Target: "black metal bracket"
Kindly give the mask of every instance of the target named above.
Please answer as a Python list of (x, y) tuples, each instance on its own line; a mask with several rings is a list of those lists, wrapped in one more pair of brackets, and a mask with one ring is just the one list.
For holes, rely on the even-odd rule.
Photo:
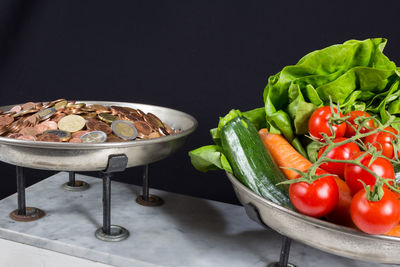
[(99, 239), (105, 241), (121, 241), (128, 238), (129, 234), (128, 230), (120, 226), (115, 225), (111, 225), (111, 178), (113, 173), (125, 171), (128, 161), (128, 157), (124, 154), (119, 154), (117, 155), (110, 155), (108, 161), (107, 168), (102, 172), (103, 184), (103, 196), (102, 200), (103, 204), (103, 226), (95, 231), (95, 236)]
[(33, 221), (37, 220), (45, 216), (45, 212), (37, 208), (33, 207), (26, 207), (25, 185), (25, 181), (24, 168), (20, 166), (16, 166), (17, 193), (17, 202), (18, 208), (10, 213), (10, 218), (16, 221), (26, 222)]
[(150, 207), (158, 206), (162, 205), (165, 202), (161, 198), (155, 195), (153, 195), (149, 194), (149, 174), (148, 176), (149, 165), (144, 165), (143, 172), (143, 176), (142, 195), (137, 196), (136, 202), (141, 205), (146, 206), (152, 206)]
[[(295, 265), (288, 263), (289, 256), (290, 252), (291, 241), (292, 241), (289, 237), (285, 236), (282, 236), (282, 245), (280, 254), (280, 258), (279, 262), (274, 262), (269, 264), (268, 267), (280, 267), (295, 266)], [(270, 227), (265, 224), (262, 220), (259, 212), (257, 208), (253, 204), (249, 203), (243, 205), (246, 213), (250, 219), (256, 222), (265, 228), (270, 229), (272, 229)]]

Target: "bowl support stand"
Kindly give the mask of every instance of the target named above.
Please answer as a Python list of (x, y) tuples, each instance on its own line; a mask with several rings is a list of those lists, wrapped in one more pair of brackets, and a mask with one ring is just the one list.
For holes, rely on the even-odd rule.
[[(113, 174), (117, 172), (121, 172), (125, 171), (128, 161), (126, 154), (120, 154), (116, 155), (110, 155), (108, 161), (107, 168), (100, 173), (103, 181), (102, 199), (103, 209), (103, 226), (95, 231), (96, 238), (105, 241), (121, 241), (129, 237), (129, 231), (121, 226), (115, 225), (111, 225), (111, 179)], [(28, 222), (37, 220), (45, 216), (45, 212), (39, 208), (33, 207), (26, 207), (25, 186), (25, 168), (20, 166), (16, 166), (17, 196), (17, 202), (18, 208), (9, 214), (10, 218), (16, 221), (23, 222)], [(142, 194), (135, 200), (138, 204), (151, 207), (162, 205), (164, 202), (160, 197), (149, 194), (149, 165), (145, 165), (143, 171), (143, 177)], [(67, 191), (83, 191), (89, 189), (89, 184), (83, 181), (75, 180), (75, 171), (69, 171), (69, 181), (61, 186)]]
[(83, 181), (77, 180), (75, 178), (75, 172), (73, 171), (69, 171), (69, 181), (63, 184), (62, 186), (65, 190), (77, 192), (80, 191), (84, 191), (88, 189), (89, 189), (90, 185), (87, 183)]
[(124, 154), (117, 155), (110, 155), (108, 161), (107, 167), (101, 174), (103, 181), (103, 195), (102, 199), (103, 207), (103, 226), (95, 231), (95, 237), (103, 241), (110, 241), (112, 242), (121, 241), (129, 237), (129, 231), (121, 226), (115, 225), (111, 225), (111, 180), (113, 173), (125, 171), (128, 161), (128, 157)]
[[(290, 251), (291, 241), (292, 241), (289, 237), (285, 236), (282, 236), (282, 244), (280, 254), (280, 258), (279, 262), (275, 262), (268, 264), (268, 267), (285, 267), (287, 266), (294, 267), (295, 265), (288, 263)], [(265, 224), (264, 224), (259, 214), (258, 210), (255, 206), (250, 203), (243, 205), (246, 212), (246, 213), (250, 219), (256, 222), (265, 228), (270, 229), (272, 229)]]
[(42, 210), (35, 207), (26, 207), (25, 187), (25, 173), (24, 168), (20, 166), (16, 166), (17, 193), (17, 202), (18, 208), (9, 214), (10, 218), (16, 221), (24, 222), (28, 222), (37, 220), (45, 216), (45, 212)]

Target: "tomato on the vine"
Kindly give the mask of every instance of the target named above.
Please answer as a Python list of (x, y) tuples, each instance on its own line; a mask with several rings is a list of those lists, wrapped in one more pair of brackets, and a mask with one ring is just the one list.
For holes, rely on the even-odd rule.
[(351, 218), (350, 211), (350, 207), (352, 198), (351, 191), (347, 184), (341, 179), (335, 176), (335, 180), (337, 184), (339, 192), (339, 197), (337, 205), (335, 207), (326, 217), (328, 220), (334, 223), (346, 226), (352, 226), (354, 225)]
[[(358, 117), (371, 117), (368, 113), (363, 111), (355, 110), (356, 111), (352, 111), (346, 114), (346, 116), (350, 116), (351, 117), (346, 120), (356, 129), (358, 129), (359, 125), (355, 124), (354, 120)], [(356, 132), (355, 131), (351, 126), (347, 125), (345, 136), (347, 137), (351, 137), (355, 135)], [(374, 121), (371, 119), (366, 122), (366, 126), (373, 128), (375, 125)], [(362, 127), (359, 132), (361, 133), (365, 133), (369, 131), (371, 131), (365, 127)]]
[[(329, 136), (332, 136), (332, 133), (328, 123), (333, 114), (332, 114), (330, 106), (324, 106), (315, 110), (311, 116), (308, 123), (309, 134), (318, 139), (323, 140), (321, 133), (324, 133)], [(346, 131), (346, 123), (344, 122), (337, 125), (332, 125), (333, 131), (334, 129), (335, 138), (343, 137)], [(336, 114), (337, 109), (333, 107), (333, 109)], [(343, 116), (340, 112), (340, 117), (344, 117)]]
[(394, 133), (392, 134), (385, 132), (378, 132), (369, 136), (365, 137), (364, 142), (366, 144), (370, 143), (369, 144), (375, 147), (378, 151), (382, 150), (382, 155), (388, 158), (393, 159), (395, 156), (392, 141), (395, 140), (396, 136), (399, 132), (390, 126), (385, 128), (385, 130)]
[(350, 208), (351, 212), (351, 216), (354, 223), (361, 231), (371, 234), (384, 234), (391, 230), (399, 223), (400, 213), (399, 201), (394, 193), (387, 188), (383, 188), (384, 195), (379, 201), (371, 201), (367, 199), (365, 190), (361, 190), (353, 197)]
[[(371, 174), (365, 170), (358, 166), (350, 163), (345, 164), (344, 174), (345, 180), (347, 184), (350, 188), (353, 196), (359, 191), (364, 188), (362, 183), (357, 180), (361, 180), (367, 185), (375, 185), (376, 181), (375, 177)], [(378, 157), (369, 165), (370, 161), (372, 157), (370, 154), (367, 154), (362, 157), (361, 164), (362, 164), (377, 174), (378, 176), (389, 179), (394, 179), (395, 175), (393, 166), (390, 161), (383, 158)], [(360, 152), (352, 155), (352, 159), (355, 159), (360, 156), (366, 152)]]
[[(303, 181), (291, 184), (289, 188), (289, 196), (292, 203), (297, 210), (303, 214), (308, 215), (314, 217), (321, 217), (326, 215), (332, 211), (337, 204), (339, 195), (338, 188), (334, 176), (326, 176), (312, 182), (311, 184)], [(317, 168), (316, 175), (326, 174), (326, 172)]]
[[(361, 152), (357, 144), (353, 142), (349, 143), (345, 144), (335, 148), (328, 152), (326, 156), (328, 158), (338, 160), (347, 160), (351, 159), (352, 155), (356, 153)], [(320, 168), (324, 169), (329, 173), (338, 175), (339, 177), (344, 178), (344, 171), (345, 163), (326, 162), (320, 165)], [(319, 159), (326, 149), (327, 146), (321, 148), (317, 156)], [(347, 140), (347, 138), (338, 138), (332, 142), (337, 143)]]

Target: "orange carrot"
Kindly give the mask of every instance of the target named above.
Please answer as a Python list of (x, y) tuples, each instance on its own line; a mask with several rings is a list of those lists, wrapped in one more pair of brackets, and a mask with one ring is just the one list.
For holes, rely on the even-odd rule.
[(385, 234), (386, 235), (394, 236), (396, 237), (400, 237), (400, 224), (399, 224), (392, 229), (392, 230)]
[[(312, 163), (294, 149), (291, 145), (282, 135), (278, 134), (273, 134), (269, 133), (267, 129), (259, 129), (259, 134), (265, 146), (279, 167), (289, 167), (297, 169), (304, 172), (308, 170)], [(294, 171), (287, 169), (281, 169), (286, 177), (286, 178), (290, 180), (295, 178), (299, 174)]]

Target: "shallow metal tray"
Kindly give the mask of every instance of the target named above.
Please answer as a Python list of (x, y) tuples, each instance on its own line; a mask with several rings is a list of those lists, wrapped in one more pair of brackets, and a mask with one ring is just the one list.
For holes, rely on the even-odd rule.
[[(0, 137), (0, 161), (24, 167), (47, 170), (64, 171), (97, 171), (106, 169), (109, 155), (120, 154), (125, 154), (128, 158), (127, 168), (152, 163), (167, 157), (183, 145), (187, 136), (193, 132), (197, 126), (197, 122), (195, 118), (183, 112), (163, 107), (136, 103), (93, 101), (77, 101), (77, 103), (123, 106), (140, 109), (145, 112), (150, 112), (155, 114), (164, 122), (173, 128), (183, 130), (180, 133), (155, 139), (95, 144), (73, 143), (64, 143), (29, 141)], [(0, 110), (5, 111), (16, 105), (13, 105), (0, 107)]]
[(232, 184), (240, 202), (244, 205), (251, 204), (257, 209), (262, 221), (274, 230), (283, 235), (313, 247), (329, 253), (354, 259), (381, 263), (400, 264), (400, 238), (381, 235), (369, 235), (350, 228), (341, 226), (318, 219), (303, 215), (280, 206), (261, 197), (256, 194), (242, 184), (232, 174), (226, 173)]

